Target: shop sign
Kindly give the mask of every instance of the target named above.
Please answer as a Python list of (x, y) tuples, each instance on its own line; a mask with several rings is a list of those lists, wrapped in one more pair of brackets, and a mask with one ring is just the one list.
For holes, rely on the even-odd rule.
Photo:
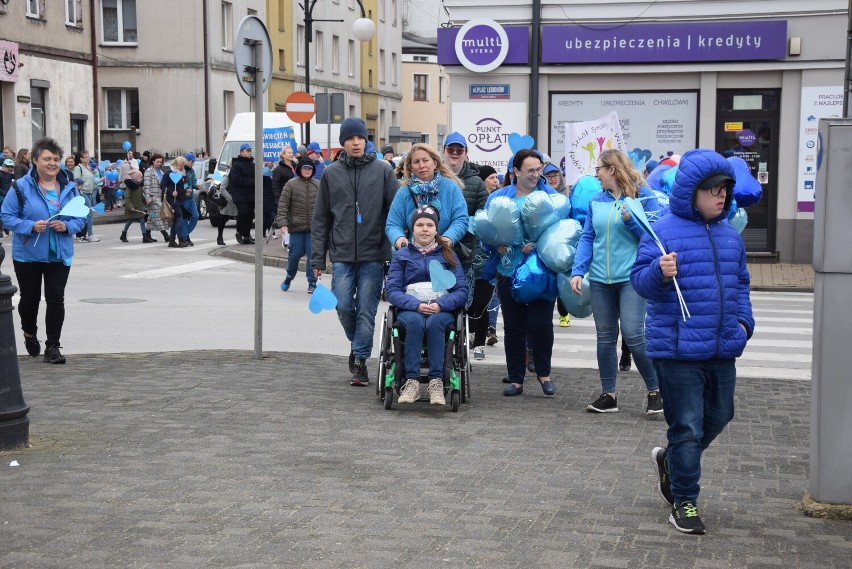
[(490, 165), (498, 172), (505, 172), (509, 158), (513, 155), (508, 143), (508, 136), (513, 133), (526, 133), (527, 107), (526, 103), (514, 102), (484, 102), (452, 103), (451, 130), (460, 132), (467, 140), (468, 156), (471, 162), (482, 165)]
[(2, 62), (2, 70), (0, 70), (0, 81), (15, 82), (18, 80), (18, 71), (19, 67), (18, 62), (19, 55), (17, 43), (3, 40), (0, 40), (0, 62)]
[(743, 122), (724, 122), (724, 132), (737, 132), (743, 130)]
[(542, 64), (569, 63), (626, 63), (712, 61), (748, 61), (782, 59), (786, 58), (787, 20), (768, 21), (643, 24), (630, 24), (614, 28), (610, 26), (563, 26), (551, 25), (542, 27)]
[(469, 99), (510, 99), (510, 84), (489, 85), (483, 84), (471, 84), (469, 87)]
[(438, 63), (442, 65), (462, 65), (475, 72), (491, 71), (501, 65), (527, 65), (529, 61), (529, 26), (510, 26), (504, 27), (491, 20), (483, 19), (470, 20), (463, 28), (438, 28)]
[(818, 137), (818, 123), (820, 118), (843, 117), (843, 86), (830, 86), (803, 87), (801, 94), (800, 123), (798, 161), (797, 212), (814, 212), (815, 186), (817, 168), (816, 157), (821, 153), (817, 143)]

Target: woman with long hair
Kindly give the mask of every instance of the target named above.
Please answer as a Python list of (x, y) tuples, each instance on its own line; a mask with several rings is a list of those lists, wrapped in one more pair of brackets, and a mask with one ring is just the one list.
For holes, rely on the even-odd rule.
[(29, 173), (31, 166), (31, 153), (29, 148), (20, 148), (15, 159), (15, 166), (13, 172), (13, 178), (16, 180), (23, 177)]
[(148, 216), (146, 226), (146, 236), (154, 242), (157, 241), (151, 235), (151, 230), (158, 231), (161, 233), (165, 241), (169, 242), (168, 224), (163, 221), (160, 217), (160, 210), (162, 203), (162, 192), (160, 185), (164, 177), (164, 173), (162, 169), (164, 158), (162, 154), (156, 153), (150, 157), (150, 165), (145, 171), (143, 177), (143, 199)]
[(571, 275), (571, 286), (576, 295), (581, 293), (583, 276), (588, 272), (591, 292), (591, 300), (597, 336), (597, 356), (602, 392), (598, 398), (587, 406), (587, 411), (602, 413), (619, 411), (616, 389), (616, 378), (618, 367), (616, 345), (619, 332), (619, 326), (648, 391), (646, 413), (650, 415), (663, 412), (657, 375), (651, 362), (646, 356), (644, 324), (646, 301), (633, 288), (630, 281), (630, 271), (635, 261), (642, 230), (627, 208), (625, 198), (639, 199), (647, 212), (659, 209), (656, 199), (626, 154), (616, 149), (602, 151), (597, 161), (595, 171), (603, 189), (591, 199), (582, 235), (579, 242)]

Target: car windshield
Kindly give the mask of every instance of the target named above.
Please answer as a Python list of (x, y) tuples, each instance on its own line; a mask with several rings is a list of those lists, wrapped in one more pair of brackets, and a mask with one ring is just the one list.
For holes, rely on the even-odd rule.
[(244, 141), (228, 141), (224, 144), (220, 154), (220, 158), (217, 164), (217, 169), (223, 172), (227, 172), (230, 168), (231, 163), (234, 158), (239, 155), (239, 147), (246, 142)]

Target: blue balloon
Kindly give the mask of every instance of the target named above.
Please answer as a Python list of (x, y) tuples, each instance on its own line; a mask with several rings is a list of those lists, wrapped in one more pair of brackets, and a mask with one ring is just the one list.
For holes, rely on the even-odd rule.
[(128, 141), (124, 141), (122, 144), (122, 148), (126, 151), (130, 151), (132, 147), (131, 143)]
[(268, 166), (264, 166), (263, 169), (263, 176), (266, 177), (271, 177), (272, 175), (272, 171)]
[(525, 234), (530, 241), (536, 242), (547, 229), (560, 220), (567, 219), (571, 211), (571, 205), (563, 194), (550, 194), (545, 191), (534, 191), (525, 199), (521, 214)]
[(599, 180), (593, 176), (584, 176), (579, 178), (572, 188), (570, 195), (571, 217), (575, 219), (583, 226), (589, 211), (589, 205), (593, 197), (603, 190)]
[(473, 225), (475, 233), (482, 241), (495, 246), (521, 243), (523, 233), (518, 205), (513, 199), (505, 196), (500, 196), (491, 200), (486, 210), (478, 210), (474, 216)]
[(517, 268), (513, 277), (510, 289), (511, 296), (519, 303), (528, 304), (537, 300), (552, 301), (558, 296), (557, 279), (555, 272), (549, 270), (534, 249)]
[(659, 185), (658, 190), (666, 194), (667, 195), (671, 195), (674, 184), (675, 178), (678, 170), (678, 166), (674, 166), (664, 172), (661, 177)]
[(104, 177), (109, 181), (117, 181), (119, 177), (119, 173), (116, 171), (109, 171), (105, 172)]
[(745, 228), (748, 222), (748, 216), (746, 210), (742, 208), (738, 208), (735, 213), (733, 217), (729, 218), (729, 223), (741, 234)]
[(560, 300), (567, 311), (573, 316), (580, 318), (586, 318), (592, 314), (590, 286), (588, 275), (583, 277), (581, 289), (581, 295), (576, 295), (571, 288), (570, 283), (570, 276), (563, 274), (559, 274), (557, 278), (557, 283)]
[(661, 164), (652, 170), (650, 174), (645, 178), (647, 185), (653, 190), (660, 190), (660, 185), (662, 176), (669, 170), (673, 167), (667, 164)]
[(120, 167), (124, 162), (124, 160), (120, 159), (118, 159), (115, 164)]
[(752, 174), (749, 166), (747, 162), (741, 158), (737, 157), (729, 157), (727, 159), (733, 168), (735, 175), (735, 184), (733, 190), (733, 194), (739, 206), (745, 208), (750, 207), (759, 202), (762, 196), (762, 186)]
[(521, 244), (507, 246), (505, 254), (501, 255), (499, 264), (497, 268), (498, 273), (504, 276), (510, 277), (514, 275), (515, 270), (521, 263), (524, 259), (525, 256), (522, 250), (522, 246)]
[(117, 189), (115, 192), (115, 196), (116, 198), (120, 198), (124, 197), (124, 191), (121, 189)]
[(570, 271), (573, 265), (577, 244), (583, 229), (575, 219), (562, 219), (548, 228), (536, 243), (536, 249), (542, 260), (549, 269), (556, 273), (565, 273)]

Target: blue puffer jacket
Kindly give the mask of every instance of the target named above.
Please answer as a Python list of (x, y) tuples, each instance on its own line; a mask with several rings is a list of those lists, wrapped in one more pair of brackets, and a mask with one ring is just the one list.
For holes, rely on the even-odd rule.
[(441, 311), (454, 311), (464, 306), (468, 296), (468, 287), (461, 264), (456, 256), (456, 268), (451, 268), (445, 258), (441, 247), (425, 256), (419, 252), (412, 243), (398, 251), (391, 262), (386, 281), (386, 292), (388, 301), (401, 310), (415, 311), (421, 302), (413, 296), (406, 293), (405, 289), (409, 284), (430, 281), (429, 265), (432, 260), (438, 260), (444, 268), (452, 271), (456, 278), (456, 284), (443, 296), (438, 298), (434, 301), (441, 307)]
[[(606, 190), (598, 193), (590, 202), (583, 230), (577, 248), (571, 276), (583, 276), (588, 272), (590, 281), (608, 284), (628, 282), (643, 231), (632, 215), (626, 221), (622, 221), (622, 209), (626, 202), (624, 193), (616, 200), (610, 191)], [(644, 186), (639, 189), (639, 198), (646, 212), (657, 212), (660, 207), (653, 192), (648, 187)]]
[(749, 295), (750, 279), (746, 264), (745, 246), (739, 234), (726, 220), (733, 194), (727, 193), (725, 209), (717, 218), (706, 222), (693, 206), (693, 195), (698, 184), (710, 174), (722, 173), (734, 179), (734, 172), (727, 160), (713, 150), (700, 149), (687, 152), (681, 159), (670, 199), (670, 212), (653, 226), (666, 251), (677, 253), (677, 280), (691, 316), (683, 321), (673, 280), (664, 278), (659, 267), (660, 249), (649, 236), (643, 236), (631, 276), (631, 282), (638, 293), (648, 299), (646, 323), (646, 354), (653, 359), (701, 360), (734, 358), (740, 356), (755, 327)]
[[(50, 219), (50, 215), (47, 201), (38, 186), (36, 169), (32, 168), (30, 172), (16, 181), (24, 202), (23, 209), (19, 203), (17, 191), (10, 189), (2, 203), (2, 220), (4, 227), (14, 234), (12, 245), (12, 258), (19, 261), (36, 262), (50, 262), (50, 238), (55, 235), (57, 248), (55, 255), (69, 265), (74, 253), (74, 235), (86, 226), (86, 218), (62, 216), (55, 218), (64, 222), (68, 233), (58, 233), (51, 230), (46, 231), (38, 240), (33, 232), (35, 221)], [(60, 171), (56, 178), (60, 187), (59, 198), (59, 210), (73, 198), (80, 195), (75, 182), (69, 180), (64, 172)]]

